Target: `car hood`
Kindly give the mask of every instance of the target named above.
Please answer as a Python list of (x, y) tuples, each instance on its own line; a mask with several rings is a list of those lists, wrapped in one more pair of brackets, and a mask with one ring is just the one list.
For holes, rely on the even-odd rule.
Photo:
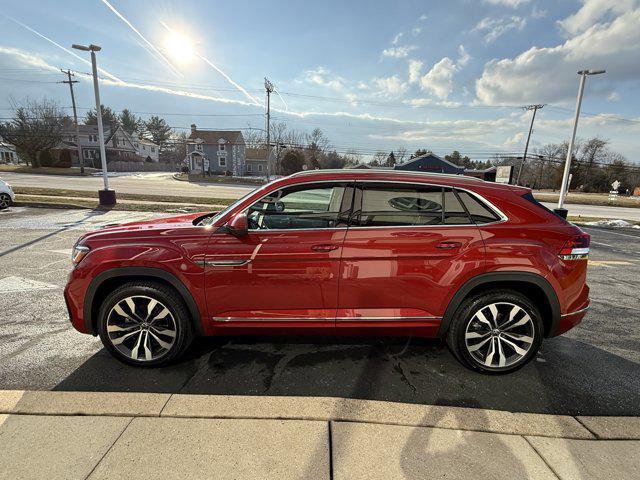
[(109, 238), (132, 237), (145, 237), (151, 235), (156, 235), (159, 231), (168, 230), (175, 230), (194, 227), (194, 220), (211, 214), (204, 212), (158, 218), (150, 220), (132, 222), (120, 224), (107, 225), (97, 230), (87, 233), (81, 237), (81, 241), (89, 241)]

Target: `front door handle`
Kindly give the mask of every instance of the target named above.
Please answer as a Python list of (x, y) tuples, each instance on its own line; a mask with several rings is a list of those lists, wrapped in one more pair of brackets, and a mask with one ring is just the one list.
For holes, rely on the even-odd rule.
[(318, 245), (314, 245), (310, 248), (314, 251), (319, 252), (328, 252), (336, 250), (339, 248), (339, 245), (333, 244), (316, 244)]
[(462, 243), (461, 242), (449, 241), (445, 241), (439, 243), (435, 245), (436, 248), (441, 249), (449, 249), (449, 250), (458, 248), (462, 247)]

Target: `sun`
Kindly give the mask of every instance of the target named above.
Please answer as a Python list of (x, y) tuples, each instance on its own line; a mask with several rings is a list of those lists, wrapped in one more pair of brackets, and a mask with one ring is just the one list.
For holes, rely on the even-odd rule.
[(195, 45), (187, 36), (175, 31), (170, 30), (164, 40), (164, 49), (171, 58), (181, 63), (187, 63), (194, 59), (196, 55)]

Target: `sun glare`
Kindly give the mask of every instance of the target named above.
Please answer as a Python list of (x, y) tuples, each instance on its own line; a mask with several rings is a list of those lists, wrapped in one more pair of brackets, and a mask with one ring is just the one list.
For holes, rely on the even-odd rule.
[(181, 63), (187, 63), (195, 58), (195, 47), (192, 41), (186, 36), (174, 31), (169, 31), (164, 41), (164, 47), (168, 55), (173, 59)]

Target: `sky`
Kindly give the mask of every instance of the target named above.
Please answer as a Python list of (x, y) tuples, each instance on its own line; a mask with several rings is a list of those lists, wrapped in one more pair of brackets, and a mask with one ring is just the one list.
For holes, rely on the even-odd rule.
[(456, 150), (482, 161), (496, 154), (522, 154), (532, 113), (521, 108), (528, 104), (546, 104), (537, 116), (531, 143), (533, 149), (545, 144), (563, 142), (571, 133), (580, 69), (606, 69), (606, 74), (587, 78), (578, 136), (584, 138), (597, 135), (610, 141), (610, 147), (637, 164), (640, 125), (640, 0), (401, 0), (249, 1), (186, 0), (182, 1), (68, 0), (0, 0), (0, 119), (10, 118), (12, 102), (50, 97), (64, 107), (72, 105), (60, 68), (76, 71), (76, 97), (81, 117), (94, 103), (88, 53), (71, 49), (72, 43), (101, 45), (98, 55), (102, 103), (119, 111), (126, 107), (144, 117), (160, 113), (175, 130), (187, 130), (191, 124), (214, 129), (264, 128), (264, 76), (274, 83), (277, 93), (271, 96), (272, 120), (302, 131), (322, 129), (340, 154), (352, 149), (366, 157), (379, 150), (427, 148), (441, 155)]

